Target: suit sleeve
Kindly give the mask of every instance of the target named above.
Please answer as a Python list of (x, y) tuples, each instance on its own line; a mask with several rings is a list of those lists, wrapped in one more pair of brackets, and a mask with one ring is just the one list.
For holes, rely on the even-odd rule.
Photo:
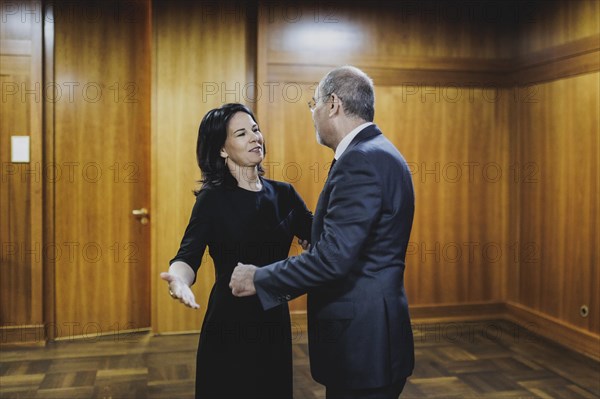
[(308, 209), (304, 201), (290, 184), (291, 194), (291, 198), (293, 209), (292, 232), (295, 236), (303, 240), (311, 241), (311, 231), (313, 218), (313, 214)]
[(368, 237), (374, 222), (378, 219), (382, 202), (382, 192), (378, 176), (375, 169), (362, 152), (354, 151), (342, 158), (335, 172), (330, 176), (332, 188), (323, 222), (323, 230), (321, 236), (312, 238), (316, 240), (309, 251), (298, 256), (289, 258), (258, 269), (255, 274), (254, 281), (258, 296), (264, 309), (268, 309), (302, 294), (311, 289), (342, 278), (352, 271), (361, 250)]
[(211, 207), (209, 203), (209, 199), (210, 195), (208, 190), (203, 189), (197, 196), (191, 214), (189, 221), (184, 234), (178, 251), (175, 257), (169, 261), (169, 265), (177, 261), (182, 261), (186, 263), (197, 273), (202, 261), (210, 232), (210, 221)]

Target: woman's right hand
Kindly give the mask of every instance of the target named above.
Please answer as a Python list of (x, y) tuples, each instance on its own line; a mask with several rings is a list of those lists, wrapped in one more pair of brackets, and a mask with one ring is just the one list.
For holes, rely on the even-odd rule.
[(177, 299), (186, 306), (197, 310), (200, 306), (196, 303), (194, 294), (190, 288), (181, 278), (176, 275), (172, 273), (166, 272), (161, 272), (160, 277), (168, 283), (170, 296), (174, 299)]
[(310, 248), (310, 244), (308, 240), (306, 240), (298, 239), (298, 243), (303, 249), (304, 250), (308, 250)]

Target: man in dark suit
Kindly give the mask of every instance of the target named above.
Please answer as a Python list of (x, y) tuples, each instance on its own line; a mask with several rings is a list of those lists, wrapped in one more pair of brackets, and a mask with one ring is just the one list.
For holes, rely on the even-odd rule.
[(298, 256), (259, 268), (240, 264), (234, 271), (230, 285), (235, 296), (257, 295), (265, 310), (308, 292), (308, 310), (309, 348), (311, 372), (316, 381), (326, 386), (327, 398), (398, 398), (414, 366), (413, 339), (404, 284), (405, 257), (414, 214), (414, 196), (411, 175), (403, 156), (372, 122), (374, 117), (374, 93), (372, 80), (356, 67), (346, 66), (331, 70), (321, 81), (310, 104), (318, 141), (335, 151), (334, 161), (318, 202), (313, 222), (311, 248)]

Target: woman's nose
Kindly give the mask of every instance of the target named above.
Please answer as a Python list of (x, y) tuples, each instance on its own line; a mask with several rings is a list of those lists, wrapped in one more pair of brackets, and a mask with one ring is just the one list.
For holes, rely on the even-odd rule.
[(258, 142), (262, 142), (262, 134), (261, 136), (260, 132), (253, 132), (253, 134), (251, 136), (251, 141), (254, 142), (254, 141)]

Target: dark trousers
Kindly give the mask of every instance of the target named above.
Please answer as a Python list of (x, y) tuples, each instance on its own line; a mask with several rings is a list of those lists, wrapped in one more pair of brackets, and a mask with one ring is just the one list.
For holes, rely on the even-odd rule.
[(330, 387), (326, 387), (326, 399), (398, 399), (403, 389), (406, 382), (406, 378), (394, 384), (389, 386), (371, 389), (347, 390), (349, 389)]

